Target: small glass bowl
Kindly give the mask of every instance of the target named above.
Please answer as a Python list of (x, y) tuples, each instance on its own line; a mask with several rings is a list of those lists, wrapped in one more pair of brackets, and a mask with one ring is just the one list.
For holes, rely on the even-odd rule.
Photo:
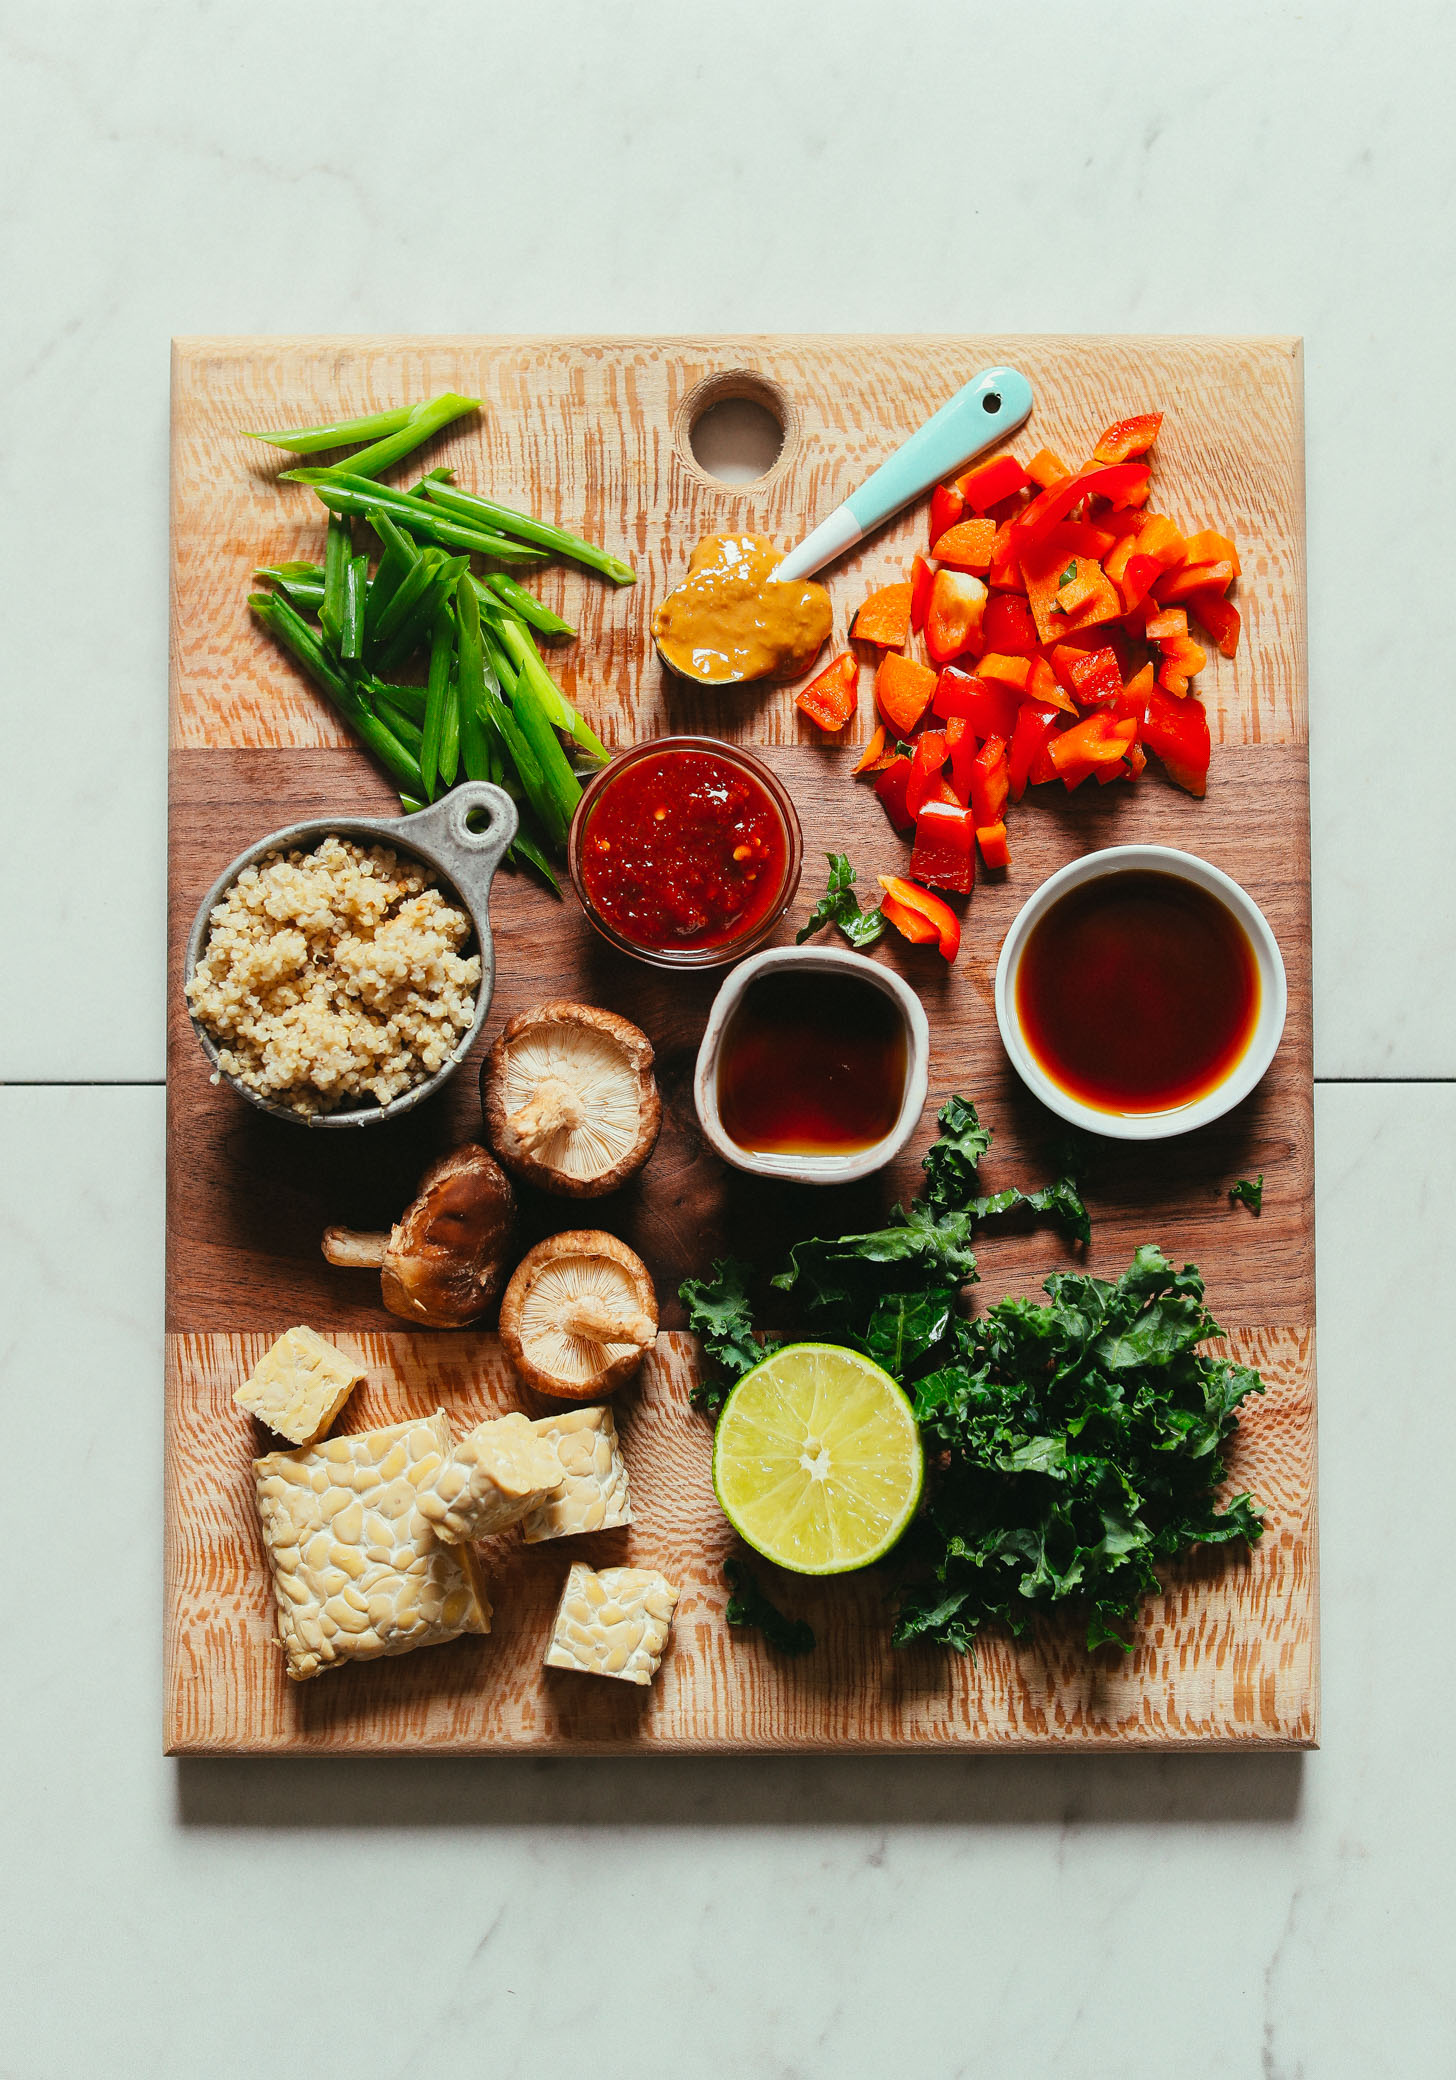
[[(568, 837), (567, 853), (568, 873), (584, 913), (598, 934), (615, 948), (651, 966), (675, 970), (702, 970), (726, 965), (761, 946), (777, 926), (796, 896), (802, 868), (803, 834), (791, 797), (777, 776), (764, 762), (742, 747), (703, 735), (669, 735), (629, 747), (599, 771), (587, 785), (575, 812)], [(780, 887), (766, 912), (736, 937), (711, 946), (678, 949), (646, 946), (629, 939), (599, 913), (586, 890), (582, 858), (586, 827), (596, 803), (617, 778), (638, 762), (668, 752), (697, 752), (736, 767), (764, 791), (779, 818), (784, 842), (784, 867)]]

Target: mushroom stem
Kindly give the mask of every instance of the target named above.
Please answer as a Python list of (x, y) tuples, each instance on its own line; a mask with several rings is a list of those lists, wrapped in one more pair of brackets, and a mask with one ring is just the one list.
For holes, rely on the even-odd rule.
[(379, 1268), (383, 1265), (390, 1237), (387, 1232), (372, 1233), (331, 1226), (324, 1231), (322, 1242), (323, 1255), (333, 1264), (353, 1268)]
[(508, 1119), (507, 1124), (526, 1153), (533, 1153), (558, 1133), (575, 1131), (586, 1123), (587, 1112), (578, 1092), (564, 1080), (555, 1076), (546, 1076), (540, 1083), (526, 1105)]
[(650, 1348), (656, 1341), (656, 1327), (642, 1311), (631, 1313), (622, 1311), (610, 1301), (587, 1293), (563, 1308), (557, 1323), (565, 1334), (584, 1338), (604, 1345), (629, 1343), (643, 1349)]

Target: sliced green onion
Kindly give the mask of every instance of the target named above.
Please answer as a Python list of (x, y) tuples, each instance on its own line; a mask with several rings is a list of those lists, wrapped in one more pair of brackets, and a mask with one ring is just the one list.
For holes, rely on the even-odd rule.
[(575, 628), (505, 573), (490, 573), (484, 581), (512, 613), (545, 634), (574, 638), (577, 632)]
[(357, 661), (362, 657), (368, 586), (368, 556), (360, 554), (351, 558), (346, 575), (342, 626), (339, 647), (342, 660)]
[(480, 524), (500, 530), (592, 568), (619, 585), (635, 584), (635, 573), (630, 565), (569, 531), (518, 512), (502, 504), (438, 481), (421, 486), (429, 499)]
[(248, 603), (271, 633), (287, 648), (378, 758), (412, 792), (421, 793), (419, 761), (368, 706), (328, 660), (315, 634), (287, 602), (273, 594), (252, 594)]
[(518, 674), (532, 689), (553, 725), (569, 735), (598, 762), (606, 763), (610, 756), (608, 750), (568, 701), (547, 669), (528, 633), (518, 622), (506, 621), (500, 627), (500, 639), (516, 666)]
[(422, 778), (428, 797), (434, 800), (440, 764), (440, 748), (450, 687), (453, 652), (454, 618), (443, 603), (437, 606), (432, 636), (421, 757)]
[(352, 550), (351, 535), (348, 520), (332, 514), (327, 527), (324, 569), (324, 593), (319, 612), (320, 627), (330, 648), (338, 652), (342, 627), (345, 581)]
[(405, 423), (346, 459), (348, 473), (357, 477), (376, 477), (422, 445), (449, 424), (468, 413), (479, 409), (480, 400), (447, 393), (413, 408)]
[(407, 406), (350, 420), (290, 431), (249, 431), (244, 436), (296, 454), (307, 454), (345, 445), (357, 440), (370, 441), (396, 432), (405, 427), (418, 407)]

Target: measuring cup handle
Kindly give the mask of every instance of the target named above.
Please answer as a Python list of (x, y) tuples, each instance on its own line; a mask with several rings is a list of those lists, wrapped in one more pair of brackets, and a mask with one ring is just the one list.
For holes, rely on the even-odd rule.
[[(432, 860), (467, 898), (485, 908), (496, 869), (517, 834), (519, 819), (515, 803), (503, 789), (489, 782), (462, 782), (430, 807), (395, 821), (400, 840)], [(477, 830), (470, 823), (483, 812), (487, 818)]]
[(780, 580), (808, 577), (845, 551), (926, 490), (985, 450), (1008, 438), (1030, 415), (1033, 399), (1030, 383), (1017, 369), (1000, 367), (985, 370), (961, 388), (840, 506), (785, 558), (773, 575)]

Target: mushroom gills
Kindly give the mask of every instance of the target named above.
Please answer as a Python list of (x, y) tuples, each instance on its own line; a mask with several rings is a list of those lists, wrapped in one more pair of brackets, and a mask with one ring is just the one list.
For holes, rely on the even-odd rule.
[(557, 1258), (541, 1270), (524, 1299), (520, 1329), (521, 1342), (536, 1365), (561, 1380), (587, 1384), (618, 1360), (650, 1347), (655, 1342), (656, 1326), (641, 1310), (631, 1276), (608, 1258), (579, 1255)]

